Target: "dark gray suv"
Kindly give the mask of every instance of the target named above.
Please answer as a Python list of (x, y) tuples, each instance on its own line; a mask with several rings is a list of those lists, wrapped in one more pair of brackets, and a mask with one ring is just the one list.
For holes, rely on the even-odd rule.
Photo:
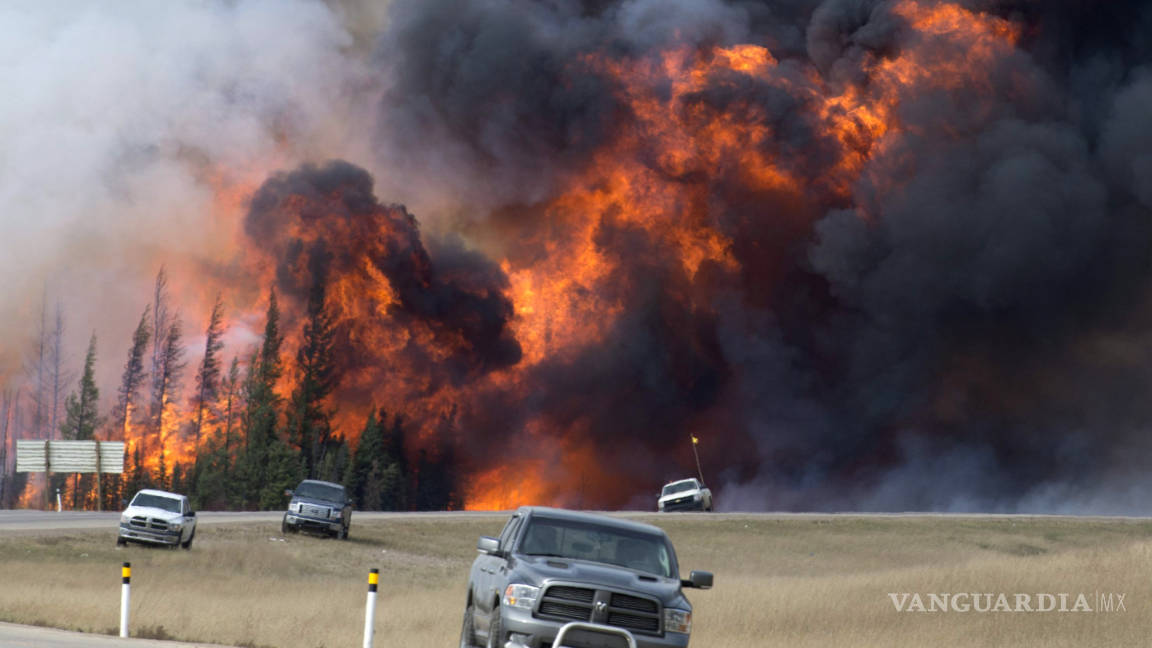
[(460, 645), (465, 648), (474, 646), (540, 648), (551, 646), (560, 628), (568, 622), (587, 622), (625, 629), (632, 633), (639, 648), (687, 647), (692, 623), (692, 606), (683, 594), (682, 587), (711, 588), (712, 573), (693, 571), (688, 580), (681, 580), (675, 552), (665, 532), (657, 527), (607, 516), (540, 507), (522, 507), (512, 515), (498, 538), (481, 537), (477, 546), (479, 553), (471, 568)]
[(347, 540), (350, 524), (351, 504), (342, 485), (318, 480), (304, 480), (293, 490), (285, 491), (291, 500), (282, 520), (282, 532), (286, 533), (304, 530), (326, 533)]

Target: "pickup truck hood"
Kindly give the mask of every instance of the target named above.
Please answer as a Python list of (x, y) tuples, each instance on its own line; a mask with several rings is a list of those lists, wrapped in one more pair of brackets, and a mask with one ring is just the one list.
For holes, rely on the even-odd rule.
[(316, 506), (321, 506), (339, 510), (343, 509), (344, 503), (308, 497), (302, 497), (294, 496), (291, 501), (291, 503), (301, 503)]
[(177, 513), (154, 507), (130, 506), (121, 514), (129, 517), (142, 516), (170, 521), (180, 520), (183, 516)]
[(556, 580), (579, 583), (587, 583), (593, 587), (634, 591), (656, 597), (667, 604), (679, 598), (681, 585), (679, 579), (667, 578), (610, 565), (571, 559), (529, 556), (517, 556), (525, 564), (531, 573), (542, 580)]

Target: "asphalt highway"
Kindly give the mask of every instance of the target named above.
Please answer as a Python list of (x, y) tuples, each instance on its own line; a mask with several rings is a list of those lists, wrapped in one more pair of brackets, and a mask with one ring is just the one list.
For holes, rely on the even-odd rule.
[[(618, 511), (607, 514), (626, 517), (645, 516), (692, 516), (705, 515), (712, 519), (776, 518), (780, 519), (801, 518), (854, 518), (937, 517), (985, 519), (1006, 518), (1062, 518), (1084, 520), (1146, 520), (1148, 517), (1114, 516), (1084, 516), (1029, 514), (965, 514), (911, 512), (905, 513), (750, 513), (745, 512), (713, 513), (683, 512), (658, 514), (652, 511)], [(20, 531), (40, 531), (105, 528), (114, 531), (118, 523), (119, 512), (66, 511), (62, 512), (31, 510), (0, 510), (0, 533)], [(480, 512), (464, 511), (442, 512), (381, 512), (353, 511), (353, 521), (367, 521), (397, 519), (424, 519), (474, 517), (506, 517), (509, 512)], [(284, 511), (234, 512), (198, 511), (197, 516), (198, 524), (212, 525), (234, 523), (280, 523)]]
[[(7, 531), (85, 529), (98, 528), (117, 529), (120, 512), (66, 511), (62, 512), (31, 510), (0, 510), (0, 533)], [(197, 524), (215, 524), (233, 522), (258, 522), (279, 521), (284, 513), (273, 511), (266, 512), (197, 512)]]
[(217, 645), (140, 639), (123, 639), (106, 635), (72, 632), (49, 628), (0, 623), (0, 648), (221, 648)]
[[(0, 510), (0, 534), (11, 531), (39, 531), (105, 528), (115, 532), (119, 519), (120, 512), (65, 511), (61, 512), (32, 510)], [(279, 523), (284, 515), (283, 511), (237, 512), (222, 512), (198, 511), (197, 516), (197, 525), (212, 525), (234, 523)], [(467, 512), (378, 512), (354, 511), (354, 521), (367, 521), (391, 519), (475, 516), (505, 516), (507, 513)]]

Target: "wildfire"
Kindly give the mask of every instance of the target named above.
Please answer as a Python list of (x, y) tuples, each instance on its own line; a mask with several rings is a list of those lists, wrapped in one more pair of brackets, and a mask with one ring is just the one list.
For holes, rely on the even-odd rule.
[[(748, 282), (759, 305), (770, 305), (777, 285), (787, 279), (791, 251), (811, 239), (813, 221), (832, 208), (853, 207), (865, 219), (868, 209), (852, 202), (853, 191), (878, 156), (897, 148), (908, 132), (901, 111), (931, 93), (986, 86), (991, 63), (1013, 53), (1021, 30), (1012, 22), (954, 4), (901, 0), (888, 9), (905, 23), (900, 49), (867, 53), (862, 76), (846, 78), (752, 42), (723, 47), (674, 44), (654, 53), (585, 53), (571, 64), (571, 74), (593, 74), (606, 81), (620, 109), (603, 144), (562, 176), (559, 190), (530, 208), (530, 224), (509, 230), (490, 259), (466, 246), (427, 249), (414, 217), (404, 207), (378, 202), (369, 174), (348, 164), (276, 174), (261, 185), (263, 168), (237, 173), (205, 167), (202, 180), (211, 190), (212, 238), (221, 242), (209, 265), (247, 274), (236, 286), (223, 271), (205, 286), (173, 286), (173, 292), (205, 314), (217, 289), (232, 289), (233, 320), (249, 325), (261, 319), (260, 296), (273, 284), (284, 301), (284, 395), (295, 378), (301, 321), (310, 290), (321, 282), (334, 329), (339, 385), (331, 397), (336, 434), (354, 442), (368, 412), (381, 407), (412, 422), (415, 444), (408, 451), (454, 444), (493, 451), (468, 457), (469, 476), (460, 476), (466, 509), (505, 509), (528, 503), (599, 506), (623, 505), (632, 494), (650, 490), (654, 469), (627, 475), (603, 463), (602, 431), (591, 429), (580, 408), (546, 413), (534, 382), (540, 374), (604, 345), (645, 294), (637, 274), (660, 286), (674, 306), (692, 314), (710, 311), (716, 284)], [(155, 413), (129, 411), (122, 433), (129, 456), (139, 451), (150, 473), (195, 461), (194, 416), (185, 399), (168, 395)], [(710, 461), (739, 463), (751, 442), (726, 428), (726, 417), (701, 415), (683, 424), (702, 437), (726, 439)], [(644, 437), (611, 440), (622, 461), (648, 466), (672, 444)], [(741, 239), (740, 219), (768, 222), (757, 240)], [(474, 421), (488, 423), (502, 438), (469, 442)], [(209, 420), (200, 444), (220, 434), (221, 421)], [(673, 461), (677, 470), (695, 467), (688, 449)], [(705, 355), (715, 340), (686, 335)], [(188, 329), (200, 329), (200, 318), (184, 313)], [(172, 276), (196, 276), (199, 266), (188, 266)], [(156, 415), (156, 425), (140, 425), (140, 415)], [(756, 249), (753, 274), (744, 248)]]
[[(768, 200), (832, 204), (845, 201), (870, 160), (904, 134), (899, 115), (903, 103), (928, 91), (982, 83), (989, 63), (1012, 52), (1019, 31), (1011, 22), (954, 5), (908, 1), (898, 3), (893, 12), (906, 20), (914, 35), (900, 52), (873, 60), (868, 79), (861, 84), (827, 80), (815, 69), (784, 68), (767, 48), (752, 44), (710, 49), (677, 48), (655, 57), (609, 59), (593, 56), (586, 65), (613, 80), (630, 117), (618, 126), (611, 144), (593, 156), (590, 164), (567, 183), (567, 189), (544, 209), (549, 238), (527, 242), (532, 249), (547, 251), (526, 263), (507, 258), (502, 265), (511, 278), (511, 293), (518, 315), (514, 328), (530, 365), (598, 344), (629, 305), (613, 298), (622, 262), (605, 253), (605, 229), (636, 229), (661, 258), (673, 259), (676, 265), (664, 268), (689, 287), (705, 265), (715, 272), (740, 272), (720, 210), (710, 203), (717, 184), (734, 183), (747, 195), (772, 196)], [(602, 485), (614, 478), (600, 474), (590, 433), (574, 428), (532, 435), (527, 447), (542, 448), (543, 457), (490, 468), (471, 480), (467, 508), (504, 508), (532, 502), (571, 503), (582, 479)], [(786, 93), (806, 111), (808, 123), (830, 144), (831, 159), (813, 173), (802, 158), (811, 151), (789, 151), (778, 142), (785, 136), (765, 108), (740, 93), (749, 87)], [(808, 222), (780, 224), (784, 236), (807, 231)], [(601, 491), (599, 501), (619, 501), (619, 495)], [(768, 218), (791, 218), (784, 212)], [(557, 456), (555, 440), (564, 448)]]
[(17, 508), (24, 509), (28, 509), (43, 508), (44, 490), (47, 486), (47, 481), (45, 477), (42, 473), (31, 473), (22, 492), (17, 500)]

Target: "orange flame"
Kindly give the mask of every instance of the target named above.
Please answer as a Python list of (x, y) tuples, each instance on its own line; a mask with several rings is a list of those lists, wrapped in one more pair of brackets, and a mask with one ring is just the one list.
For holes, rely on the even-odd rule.
[[(611, 58), (591, 55), (579, 63), (610, 81), (627, 114), (618, 120), (609, 142), (564, 181), (564, 189), (539, 209), (548, 227), (511, 236), (495, 254), (508, 280), (507, 293), (516, 309), (511, 328), (524, 353), (518, 365), (449, 385), (405, 364), (406, 349), (426, 349), (432, 362), (442, 362), (467, 341), (445, 339), (429, 328), (396, 323), (392, 313), (400, 298), (368, 256), (331, 278), (327, 296), (336, 326), (360, 347), (372, 349), (375, 357), (343, 374), (335, 423), (340, 434), (354, 442), (369, 409), (380, 406), (420, 423), (416, 447), (443, 442), (435, 428), (484, 390), (529, 392), (526, 375), (543, 363), (564, 359), (603, 342), (628, 307), (611, 287), (623, 265), (599, 241), (609, 227), (642, 232), (653, 249), (675, 261), (666, 269), (687, 301), (710, 273), (737, 274), (742, 270), (732, 249), (739, 244), (722, 221), (723, 208), (710, 203), (715, 184), (730, 185), (767, 206), (765, 218), (778, 219), (779, 241), (763, 241), (765, 264), (778, 263), (776, 250), (809, 234), (811, 221), (831, 205), (848, 205), (853, 186), (868, 172), (869, 162), (894, 147), (908, 134), (899, 117), (909, 99), (931, 92), (988, 85), (986, 72), (994, 61), (1013, 54), (1020, 30), (1012, 22), (952, 4), (901, 0), (890, 9), (906, 22), (908, 33), (899, 52), (870, 59), (865, 81), (828, 78), (814, 67), (779, 61), (767, 47), (749, 43), (725, 47), (674, 47), (655, 56)], [(626, 476), (604, 474), (589, 433), (578, 421), (561, 430), (541, 418), (529, 421), (517, 437), (512, 460), (479, 465), (463, 496), (466, 509), (505, 509), (528, 503), (580, 505), (618, 501)], [(717, 100), (709, 92), (755, 85), (783, 92), (794, 99), (829, 150), (830, 160), (814, 171), (804, 164), (808, 151), (784, 151), (779, 123), (756, 100)], [(148, 470), (193, 462), (197, 449), (189, 432), (194, 416), (185, 402), (165, 401), (157, 435), (130, 421), (123, 430), (129, 455), (140, 447)], [(205, 168), (203, 181), (213, 190), (212, 219), (221, 240), (218, 263), (227, 266), (244, 246), (240, 216), (264, 168), (240, 174)], [(260, 322), (259, 296), (273, 281), (273, 270), (257, 258), (240, 263), (255, 280), (247, 282), (249, 293), (232, 296), (241, 322)], [(318, 237), (385, 240), (396, 234), (381, 220), (372, 231), (350, 232), (346, 222), (333, 219), (317, 230), (286, 221), (289, 236), (308, 243)], [(206, 286), (172, 286), (173, 293), (205, 314), (223, 278)], [(290, 384), (299, 330), (286, 326), (284, 389)], [(219, 433), (220, 422), (211, 420), (201, 436), (202, 444)], [(638, 445), (625, 450), (641, 456), (650, 449)], [(808, 206), (802, 209), (772, 210), (778, 204)], [(773, 285), (757, 286), (770, 299)], [(681, 468), (695, 466), (687, 452)], [(199, 275), (191, 268), (172, 277)], [(693, 432), (705, 438), (711, 431), (703, 427)], [(298, 320), (300, 314), (288, 312), (285, 321)]]
[[(518, 317), (514, 327), (529, 365), (598, 343), (626, 306), (603, 296), (613, 292), (602, 289), (617, 268), (596, 243), (603, 219), (640, 229), (679, 259), (681, 274), (689, 284), (704, 265), (728, 272), (739, 271), (731, 250), (733, 243), (708, 205), (708, 183), (735, 180), (748, 192), (804, 203), (810, 195), (830, 196), (832, 201), (846, 200), (870, 160), (905, 134), (898, 116), (902, 102), (925, 91), (986, 84), (985, 72), (994, 60), (1011, 54), (1020, 31), (1011, 22), (954, 5), (902, 0), (893, 11), (907, 21), (914, 35), (897, 55), (873, 60), (867, 84), (843, 85), (827, 81), (812, 67), (799, 78), (784, 70), (767, 48), (751, 44), (701, 50), (676, 48), (655, 59), (591, 59), (590, 66), (614, 80), (631, 117), (608, 146), (568, 183), (568, 189), (546, 208), (561, 235), (531, 244), (548, 252), (529, 263), (504, 260)], [(609, 484), (620, 476), (598, 475), (596, 455), (577, 428), (558, 433), (528, 435), (537, 454), (486, 470), (470, 480), (466, 509), (501, 509), (529, 503), (576, 504), (583, 478)], [(817, 177), (806, 177), (774, 146), (774, 126), (759, 106), (746, 102), (716, 110), (700, 97), (708, 89), (749, 81), (782, 88), (806, 102), (819, 129), (838, 145), (838, 159)], [(605, 492), (598, 501), (619, 501)], [(545, 439), (561, 439), (559, 447)]]

